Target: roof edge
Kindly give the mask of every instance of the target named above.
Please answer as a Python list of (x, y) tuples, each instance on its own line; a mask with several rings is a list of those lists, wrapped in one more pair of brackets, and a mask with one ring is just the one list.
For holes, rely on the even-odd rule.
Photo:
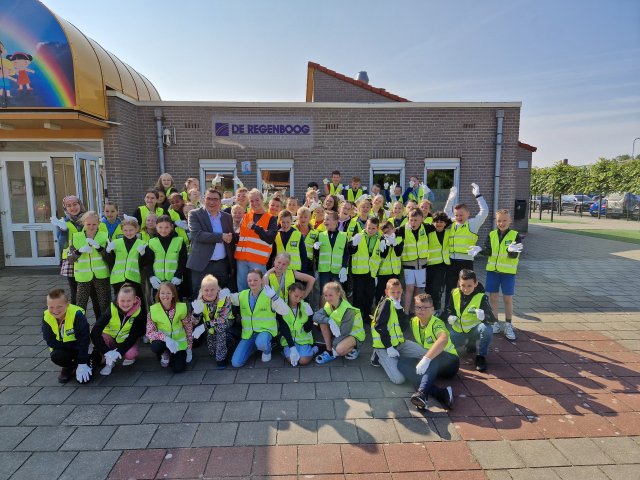
[(537, 147), (536, 147), (520, 141), (518, 141), (518, 145), (519, 147), (529, 151), (531, 152), (535, 152), (537, 151)]

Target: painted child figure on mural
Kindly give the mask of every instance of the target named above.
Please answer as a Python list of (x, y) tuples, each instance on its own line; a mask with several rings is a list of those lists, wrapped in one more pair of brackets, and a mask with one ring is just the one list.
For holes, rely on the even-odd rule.
[(18, 77), (17, 82), (19, 91), (22, 91), (24, 86), (29, 91), (33, 90), (31, 86), (28, 73), (34, 74), (36, 72), (32, 69), (27, 68), (33, 60), (32, 56), (23, 52), (17, 52), (12, 55), (8, 55), (7, 59), (13, 62), (13, 68), (17, 71)]
[(11, 85), (11, 81), (18, 83), (14, 76), (16, 73), (14, 63), (9, 59), (10, 55), (5, 58), (6, 49), (0, 41), (0, 77), (3, 79), (0, 82), (0, 97), (4, 96), (6, 93), (6, 97), (11, 97), (11, 91), (10, 89)]

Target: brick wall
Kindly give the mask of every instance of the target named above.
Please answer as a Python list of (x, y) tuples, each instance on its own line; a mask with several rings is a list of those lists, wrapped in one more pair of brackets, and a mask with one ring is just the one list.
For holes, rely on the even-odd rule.
[(394, 100), (356, 85), (351, 84), (320, 71), (314, 69), (313, 84), (313, 102), (394, 102)]

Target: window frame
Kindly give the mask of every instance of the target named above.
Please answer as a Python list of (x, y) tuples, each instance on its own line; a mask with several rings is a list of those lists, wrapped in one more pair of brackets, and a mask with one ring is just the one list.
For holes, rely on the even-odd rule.
[(406, 173), (405, 175), (406, 161), (404, 158), (390, 158), (380, 159), (369, 159), (369, 188), (373, 187), (373, 182), (374, 172), (384, 173), (385, 172), (399, 172), (400, 180), (400, 184), (404, 193)]
[(427, 178), (427, 172), (429, 169), (434, 170), (454, 170), (454, 185), (458, 191), (454, 204), (458, 202), (460, 187), (460, 158), (424, 158), (423, 181), (428, 187)]
[[(199, 172), (200, 186), (203, 196), (211, 186), (210, 184), (206, 184), (206, 171), (216, 171), (216, 173), (220, 173), (233, 172), (233, 176), (236, 177), (238, 172), (237, 167), (237, 160), (233, 159), (199, 159)], [(233, 184), (234, 195), (238, 186), (234, 179)]]
[(289, 187), (288, 196), (295, 196), (294, 169), (294, 159), (257, 159), (256, 162), (257, 186), (258, 190), (263, 191), (262, 172), (264, 170), (270, 170), (289, 171)]

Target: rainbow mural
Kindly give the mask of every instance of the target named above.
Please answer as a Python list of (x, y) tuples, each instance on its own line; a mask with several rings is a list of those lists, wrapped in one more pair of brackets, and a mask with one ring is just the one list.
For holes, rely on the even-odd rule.
[(34, 0), (1, 0), (0, 5), (0, 48), (1, 52), (0, 67), (0, 108), (74, 108), (76, 105), (73, 60), (71, 49), (66, 35), (53, 14), (39, 2)]

